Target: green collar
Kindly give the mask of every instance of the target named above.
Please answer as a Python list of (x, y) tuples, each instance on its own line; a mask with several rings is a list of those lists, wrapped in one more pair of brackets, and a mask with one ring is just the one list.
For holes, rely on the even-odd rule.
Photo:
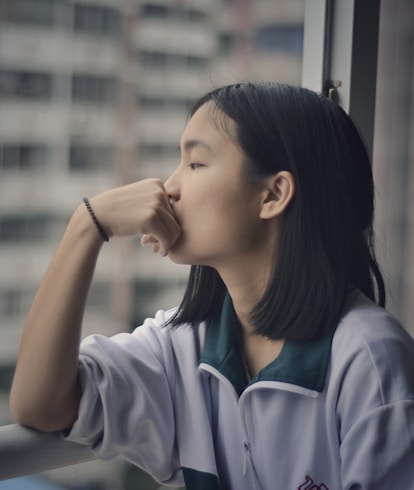
[(296, 385), (301, 387), (319, 392), (323, 391), (330, 358), (332, 341), (334, 329), (326, 336), (307, 342), (299, 343), (286, 341), (279, 356), (259, 372), (252, 380), (248, 383), (241, 347), (241, 327), (234, 310), (231, 299), (228, 294), (224, 301), (221, 313), (211, 319), (208, 326), (205, 343), (200, 363), (208, 364), (216, 369), (230, 381), (239, 396), (248, 384), (252, 384), (261, 381), (277, 381)]

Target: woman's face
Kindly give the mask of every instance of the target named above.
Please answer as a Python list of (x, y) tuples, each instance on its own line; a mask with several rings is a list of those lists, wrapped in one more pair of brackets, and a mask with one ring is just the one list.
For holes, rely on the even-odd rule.
[(235, 122), (228, 118), (225, 120), (228, 131), (220, 130), (220, 124), (215, 124), (211, 102), (199, 108), (190, 120), (182, 136), (180, 165), (165, 184), (175, 214), (183, 232), (168, 254), (174, 262), (195, 265), (209, 265), (217, 269), (234, 263), (239, 265), (248, 260), (253, 259), (263, 245), (263, 239), (266, 225), (259, 215), (264, 193), (260, 180), (253, 181), (248, 179), (244, 171), (245, 155), (235, 141), (228, 133), (235, 134)]

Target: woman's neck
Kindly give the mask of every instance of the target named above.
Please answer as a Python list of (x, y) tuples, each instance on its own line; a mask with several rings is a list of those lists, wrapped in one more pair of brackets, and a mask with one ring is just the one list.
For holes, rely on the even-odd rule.
[(261, 269), (266, 272), (259, 273), (260, 269), (257, 266), (249, 272), (246, 267), (240, 268), (232, 274), (222, 275), (223, 280), (232, 299), (234, 309), (237, 316), (242, 327), (242, 340), (243, 352), (249, 374), (252, 378), (262, 369), (277, 358), (283, 348), (284, 340), (272, 340), (260, 335), (254, 334), (254, 326), (250, 316), (255, 307), (262, 297), (266, 290), (269, 280), (269, 267)]

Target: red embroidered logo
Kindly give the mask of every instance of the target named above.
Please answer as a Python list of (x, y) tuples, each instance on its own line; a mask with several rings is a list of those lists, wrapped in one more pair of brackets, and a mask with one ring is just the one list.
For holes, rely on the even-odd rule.
[(306, 481), (298, 487), (298, 490), (329, 490), (327, 486), (323, 483), (319, 485), (315, 484), (311, 477), (307, 476), (306, 477)]

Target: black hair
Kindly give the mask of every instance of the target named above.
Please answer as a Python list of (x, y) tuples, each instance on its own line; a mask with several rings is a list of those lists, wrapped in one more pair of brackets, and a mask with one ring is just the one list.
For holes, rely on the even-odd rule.
[[(268, 176), (283, 170), (291, 172), (295, 181), (295, 195), (284, 213), (279, 241), (275, 247), (275, 260), (268, 266), (273, 269), (267, 290), (250, 315), (255, 333), (271, 339), (284, 339), (294, 341), (306, 341), (322, 335), (336, 326), (349, 291), (358, 289), (381, 306), (385, 306), (385, 287), (375, 256), (373, 239), (374, 189), (370, 160), (362, 138), (348, 114), (333, 101), (308, 89), (273, 83), (244, 83), (221, 87), (210, 92), (197, 101), (190, 111), (190, 117), (204, 104), (212, 102), (217, 112), (230, 118), (236, 123), (236, 139), (245, 154), (248, 173), (253, 179)], [(226, 291), (225, 285), (216, 271), (209, 266), (191, 266), (189, 281), (180, 307), (170, 323), (173, 327), (188, 322), (198, 322), (206, 319), (220, 311)]]

